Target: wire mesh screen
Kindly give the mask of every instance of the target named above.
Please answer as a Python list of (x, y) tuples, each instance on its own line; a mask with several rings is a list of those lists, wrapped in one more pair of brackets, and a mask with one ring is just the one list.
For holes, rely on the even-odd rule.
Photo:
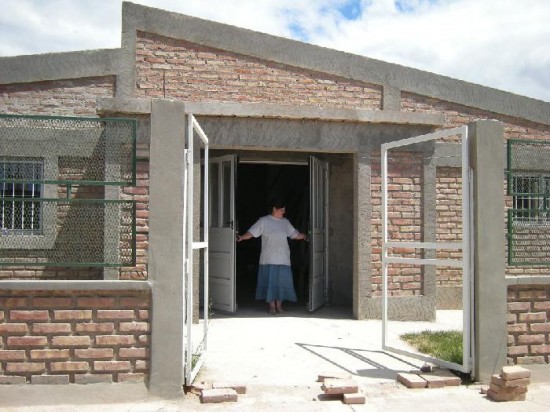
[(512, 198), (512, 208), (508, 210), (508, 260), (510, 265), (550, 265), (550, 143), (545, 141), (509, 140), (507, 147), (508, 169), (508, 193)]
[[(44, 183), (69, 183), (111, 185), (135, 185), (136, 155), (136, 122), (132, 119), (116, 119), (24, 116), (12, 115), (0, 115), (0, 155), (5, 160), (21, 156), (29, 158), (41, 158), (48, 155), (57, 157), (57, 167), (44, 168), (40, 181)], [(9, 178), (0, 176), (0, 182), (7, 181), (11, 182), (24, 180), (29, 183), (27, 170), (23, 166), (10, 168)]]
[[(6, 213), (0, 216), (0, 223), (7, 219), (20, 219), (21, 225), (15, 230), (2, 229), (0, 237), (0, 266), (21, 266), (58, 266), (62, 265), (73, 266), (130, 266), (135, 264), (135, 202), (122, 200), (83, 199), (14, 199), (9, 201), (10, 205), (8, 209), (16, 212), (10, 215)], [(10, 226), (10, 222), (3, 226)]]
[(136, 214), (134, 200), (119, 200), (120, 190), (115, 186), (136, 186), (136, 123), (134, 119), (111, 118), (107, 119), (93, 118), (0, 115), (0, 266), (133, 266), (135, 262), (135, 234)]

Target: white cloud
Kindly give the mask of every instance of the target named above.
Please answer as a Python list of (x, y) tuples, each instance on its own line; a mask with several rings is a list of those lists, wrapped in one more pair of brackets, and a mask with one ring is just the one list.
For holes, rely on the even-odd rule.
[[(490, 1), (466, 0), (296, 0), (133, 0), (137, 3), (247, 28), (363, 55), (537, 98), (550, 102), (550, 25), (546, 22), (550, 12), (550, 0), (506, 0)], [(116, 47), (120, 46), (121, 0), (0, 0), (0, 56)], [(343, 13), (352, 14), (354, 19), (345, 19)]]

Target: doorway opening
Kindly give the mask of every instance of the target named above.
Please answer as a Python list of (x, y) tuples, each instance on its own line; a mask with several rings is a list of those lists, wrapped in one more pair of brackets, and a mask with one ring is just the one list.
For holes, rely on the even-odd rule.
[[(270, 213), (269, 202), (276, 198), (283, 199), (286, 203), (286, 217), (297, 230), (308, 234), (310, 214), (309, 196), (310, 190), (310, 178), (308, 164), (254, 163), (238, 163), (237, 172), (235, 207), (238, 233), (245, 233), (260, 217)], [(238, 308), (263, 307), (264, 302), (255, 300), (258, 265), (261, 249), (261, 238), (256, 238), (238, 244), (236, 251), (236, 296)], [(307, 305), (309, 293), (309, 247), (308, 242), (289, 240), (294, 285), (298, 299), (297, 306), (303, 307)], [(290, 301), (284, 305), (294, 305)]]

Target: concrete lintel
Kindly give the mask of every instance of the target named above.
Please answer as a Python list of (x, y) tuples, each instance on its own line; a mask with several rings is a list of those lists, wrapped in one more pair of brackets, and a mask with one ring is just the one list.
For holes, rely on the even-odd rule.
[(94, 77), (113, 76), (117, 74), (117, 66), (119, 59), (120, 49), (101, 49), (95, 50), (43, 54), (7, 57), (0, 57), (0, 84), (28, 83), (64, 79), (74, 79)]
[(147, 281), (108, 280), (2, 280), (0, 283), (0, 290), (77, 290), (102, 290), (106, 291), (113, 290), (129, 290), (138, 291), (151, 289), (151, 284)]
[(127, 98), (99, 98), (97, 101), (97, 110), (99, 114), (117, 113), (126, 114), (149, 115), (151, 112), (151, 107), (152, 103), (151, 99)]
[(203, 103), (185, 102), (187, 112), (202, 116), (256, 117), (268, 118), (301, 119), (310, 119), (332, 121), (344, 121), (366, 123), (382, 123), (444, 126), (444, 118), (443, 114), (403, 112), (396, 110), (372, 110), (329, 108), (321, 108), (313, 106), (302, 106), (256, 103), (215, 103), (207, 102)]
[(538, 276), (506, 276), (505, 281), (507, 286), (527, 286), (531, 285), (535, 286), (542, 285), (550, 285), (550, 275), (542, 275)]

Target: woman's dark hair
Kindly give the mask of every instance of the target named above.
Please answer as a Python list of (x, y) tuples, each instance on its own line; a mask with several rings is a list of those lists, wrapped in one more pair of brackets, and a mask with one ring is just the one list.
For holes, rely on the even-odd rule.
[(270, 210), (274, 207), (278, 209), (285, 207), (286, 207), (286, 202), (284, 202), (284, 200), (280, 198), (274, 198), (269, 202), (270, 206)]

